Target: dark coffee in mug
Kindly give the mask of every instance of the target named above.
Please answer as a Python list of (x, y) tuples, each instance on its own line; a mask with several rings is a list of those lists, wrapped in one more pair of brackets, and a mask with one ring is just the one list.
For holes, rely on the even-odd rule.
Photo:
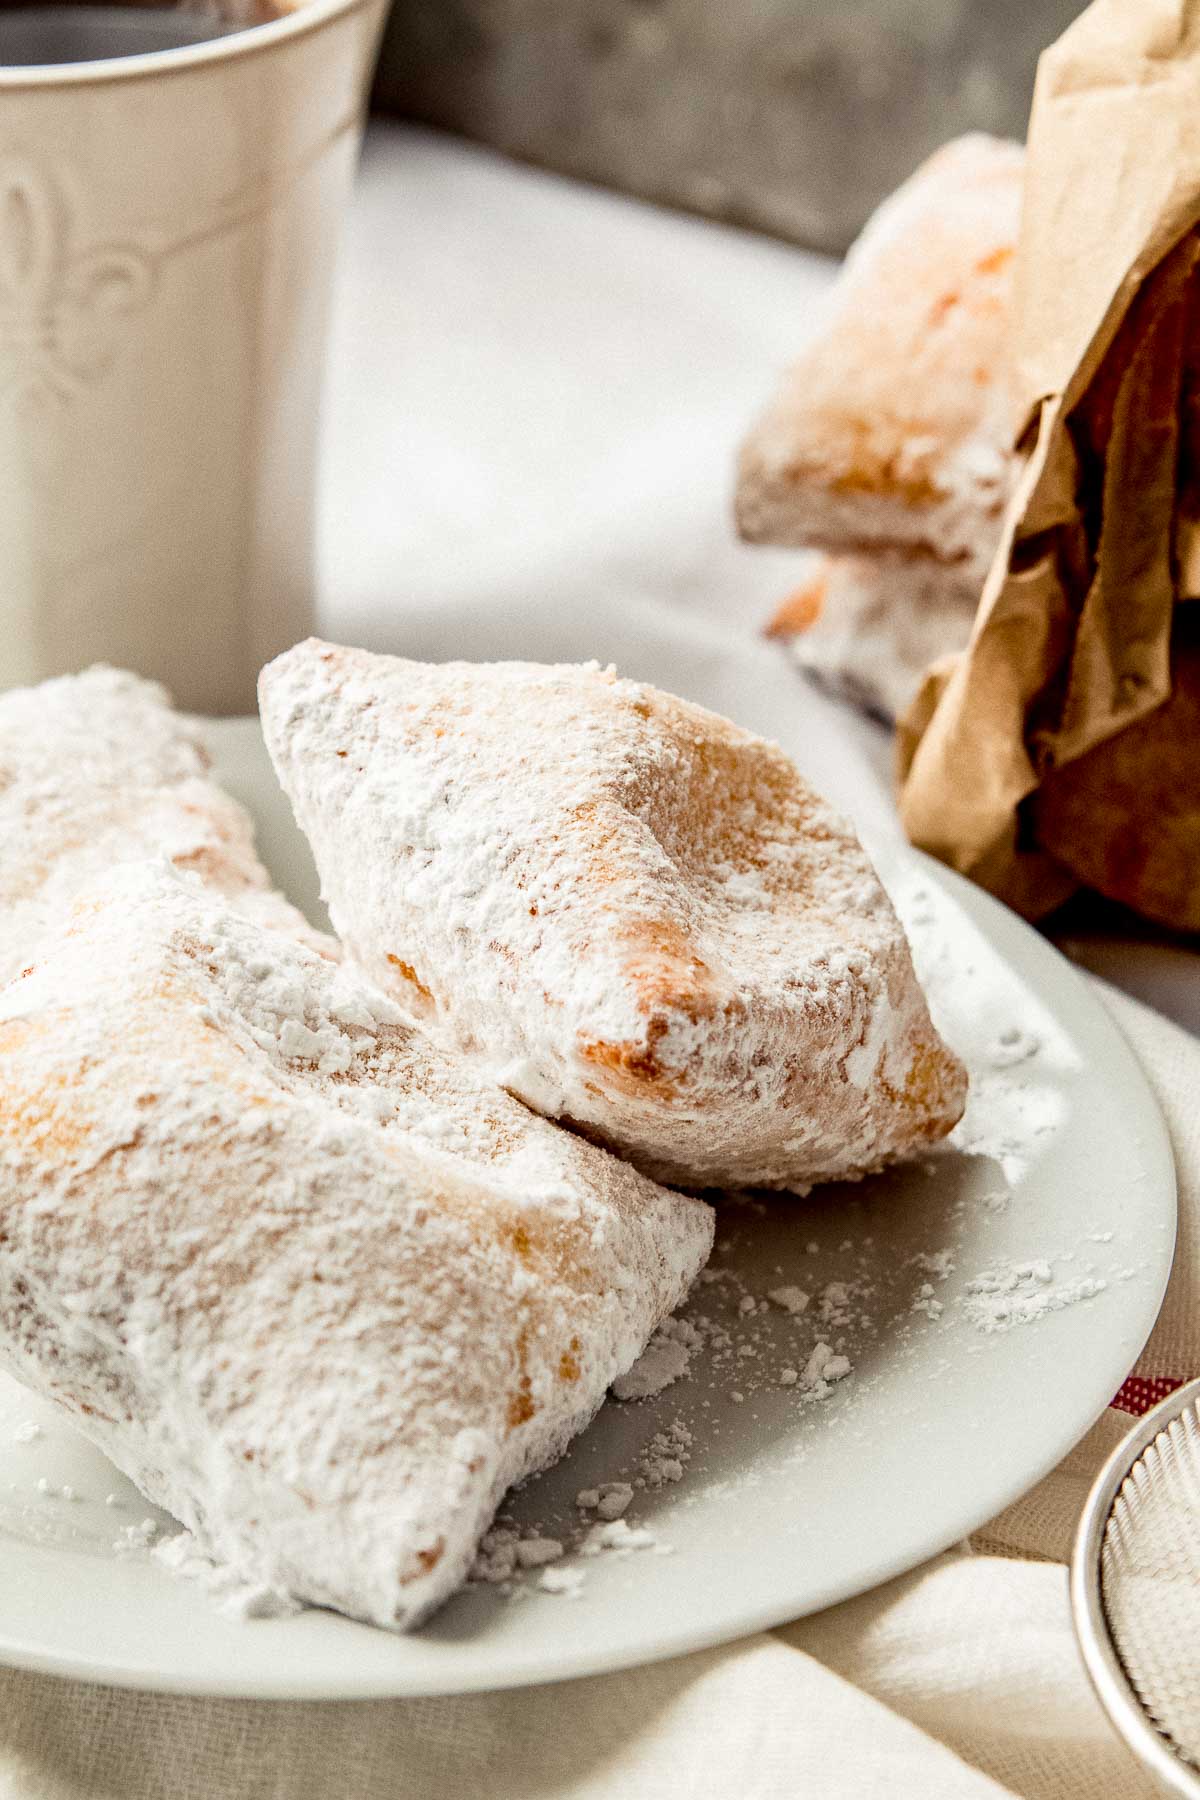
[(0, 6), (0, 67), (56, 65), (149, 54), (219, 38), (275, 15), (266, 11), (257, 16), (249, 14), (232, 22), (218, 12), (175, 6), (128, 4), (66, 4)]

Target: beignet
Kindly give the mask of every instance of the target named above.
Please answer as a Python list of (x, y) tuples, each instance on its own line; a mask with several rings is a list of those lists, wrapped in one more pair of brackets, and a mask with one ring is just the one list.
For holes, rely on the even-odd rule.
[(124, 865), (80, 896), (0, 995), (0, 1365), (62, 1409), (146, 1494), (191, 1528), (202, 1550), (245, 1582), (384, 1625), (412, 1627), (459, 1586), (504, 1489), (557, 1457), (684, 1294), (709, 1253), (713, 1216), (703, 1203), (658, 1188), (606, 1153), (547, 1123), (427, 1044), (361, 976), (238, 913), (224, 897), (161, 863)]
[(965, 564), (980, 587), (994, 547), (1011, 477), (1012, 417), (1008, 382), (1013, 273), (1025, 162), (1022, 147), (976, 134), (956, 140), (937, 152), (877, 211), (848, 255), (827, 321), (786, 376), (778, 396), (747, 438), (739, 462), (735, 509), (741, 535), (750, 541), (854, 551), (883, 546), (919, 548), (947, 563)]
[(20, 967), (30, 943), (83, 887), (121, 862), (160, 855), (181, 870), (194, 872), (250, 916), (336, 955), (336, 944), (317, 933), (273, 887), (255, 852), (252, 825), (244, 809), (213, 780), (196, 722), (174, 711), (164, 688), (128, 672), (99, 665), (83, 673), (0, 694), (0, 981)]
[(786, 598), (767, 627), (767, 635), (783, 641), (796, 664), (816, 682), (890, 724), (906, 710), (927, 668), (943, 655), (964, 649), (969, 640), (980, 592), (974, 580), (958, 567), (919, 551), (881, 550), (859, 554), (817, 554), (806, 576)]
[(962, 1113), (966, 1073), (933, 1028), (899, 921), (855, 835), (804, 782), (780, 749), (693, 705), (593, 665), (421, 664), (307, 641), (267, 666), (259, 683), (265, 736), (281, 780), (314, 851), (331, 917), (348, 951), (442, 1047), (462, 1053), (533, 1108), (583, 1129), (656, 1178), (692, 1187), (759, 1185), (804, 1190), (821, 1180), (860, 1175), (940, 1139)]

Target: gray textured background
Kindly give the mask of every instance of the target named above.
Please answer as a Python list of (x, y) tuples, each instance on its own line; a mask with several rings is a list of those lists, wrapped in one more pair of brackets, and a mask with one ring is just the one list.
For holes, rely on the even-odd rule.
[(1080, 0), (652, 0), (395, 0), (377, 83), (376, 101), (415, 118), (451, 128), (517, 157), (655, 199), (761, 228), (822, 249), (843, 249), (875, 204), (935, 145), (970, 127), (1023, 136), (1038, 52), (1082, 9)]

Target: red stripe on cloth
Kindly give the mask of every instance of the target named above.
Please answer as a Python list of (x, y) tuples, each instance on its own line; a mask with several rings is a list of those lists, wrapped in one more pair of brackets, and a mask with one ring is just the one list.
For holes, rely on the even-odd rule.
[(1146, 1379), (1131, 1377), (1124, 1384), (1111, 1404), (1115, 1408), (1136, 1416), (1142, 1415), (1183, 1385), (1182, 1379), (1169, 1377)]

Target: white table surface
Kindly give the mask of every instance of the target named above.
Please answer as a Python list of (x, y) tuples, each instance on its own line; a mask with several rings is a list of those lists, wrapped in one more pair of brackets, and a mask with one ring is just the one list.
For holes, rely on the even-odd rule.
[[(810, 688), (759, 629), (798, 576), (799, 554), (741, 546), (730, 524), (731, 461), (740, 435), (819, 316), (835, 266), (829, 259), (512, 165), (486, 151), (414, 127), (373, 125), (344, 245), (327, 399), (320, 527), (323, 631), (335, 639), (416, 656), (612, 660), (626, 673), (720, 702), (729, 715), (784, 742), (806, 774), (874, 840), (899, 834), (890, 788), (891, 738), (880, 728)], [(1200, 1033), (1200, 956), (1103, 922), (1072, 926), (1063, 948), (1097, 972)]]

